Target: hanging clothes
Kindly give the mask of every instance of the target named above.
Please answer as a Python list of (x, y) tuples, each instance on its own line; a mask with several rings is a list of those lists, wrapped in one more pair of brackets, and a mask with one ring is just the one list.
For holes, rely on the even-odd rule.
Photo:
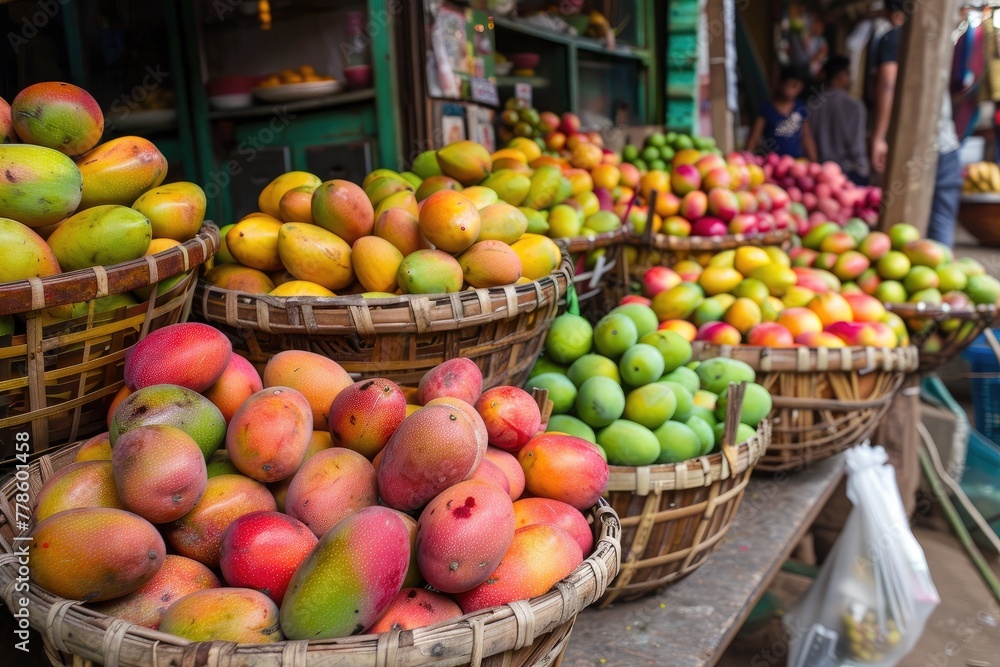
[(971, 16), (966, 29), (960, 36), (955, 47), (952, 67), (951, 90), (953, 97), (953, 109), (956, 132), (961, 140), (970, 135), (978, 122), (979, 104), (982, 92), (983, 75), (985, 70), (984, 27), (983, 22)]

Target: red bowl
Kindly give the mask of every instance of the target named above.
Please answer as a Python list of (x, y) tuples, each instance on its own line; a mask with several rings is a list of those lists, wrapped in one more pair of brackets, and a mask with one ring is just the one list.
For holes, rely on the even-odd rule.
[(371, 87), (372, 83), (372, 67), (369, 65), (357, 65), (344, 68), (344, 76), (350, 89), (362, 89)]
[(540, 55), (536, 53), (514, 53), (507, 56), (508, 60), (513, 63), (515, 69), (535, 69), (538, 65), (540, 61)]
[(237, 75), (233, 76), (226, 76), (216, 77), (209, 80), (206, 87), (208, 95), (212, 96), (236, 94), (242, 94), (251, 92), (265, 77), (257, 75)]

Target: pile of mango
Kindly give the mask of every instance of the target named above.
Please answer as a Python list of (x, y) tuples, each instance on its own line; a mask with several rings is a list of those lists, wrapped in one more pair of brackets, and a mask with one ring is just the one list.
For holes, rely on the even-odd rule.
[(735, 438), (738, 444), (752, 437), (758, 424), (772, 409), (770, 392), (755, 382), (756, 372), (744, 362), (719, 357), (700, 362), (692, 361), (692, 345), (675, 331), (659, 330), (657, 315), (647, 305), (632, 303), (617, 307), (593, 326), (584, 318), (567, 312), (556, 318), (545, 342), (545, 352), (535, 365), (525, 387), (547, 389), (554, 408), (548, 428), (569, 433), (598, 445), (610, 464), (625, 466), (677, 463), (711, 453), (721, 447), (730, 382), (748, 382)]
[[(537, 209), (520, 205), (527, 202), (535, 207), (550, 206), (565, 180), (557, 168), (530, 178), (520, 169), (495, 169), (494, 157), (480, 144), (464, 141), (419, 155), (414, 164), (415, 173), (378, 169), (368, 174), (360, 186), (344, 180), (323, 181), (308, 172), (288, 172), (267, 185), (257, 199), (260, 210), (221, 230), (225, 242), (217, 257), (218, 266), (206, 275), (207, 282), (220, 288), (278, 296), (329, 296), (357, 294), (375, 298), (402, 294), (432, 294), (533, 282), (552, 273), (561, 262), (561, 249), (543, 233), (548, 228)], [(512, 159), (526, 170), (526, 157), (513, 149), (495, 162)], [(605, 226), (622, 224), (611, 214), (612, 222), (600, 217)]]
[[(87, 91), (67, 83), (51, 82), (32, 85), (20, 92), (9, 105), (0, 98), (0, 247), (5, 248), (4, 262), (0, 263), (0, 282), (10, 282), (128, 261), (159, 252), (194, 237), (203, 223), (206, 205), (205, 194), (197, 184), (182, 182), (166, 184), (167, 162), (155, 145), (141, 137), (125, 136), (99, 145), (105, 122), (99, 106)], [(133, 293), (106, 297), (93, 302), (97, 313), (148, 300), (153, 287)], [(52, 309), (45, 314), (54, 322), (87, 313), (87, 302)], [(161, 294), (167, 292), (184, 277), (179, 275), (157, 286)], [(0, 334), (13, 332), (13, 320), (0, 318)]]
[(583, 512), (595, 504), (606, 488), (610, 471), (596, 446), (570, 435), (542, 432), (541, 412), (533, 396), (515, 386), (483, 390), (480, 369), (468, 359), (449, 360), (427, 373), (415, 389), (377, 378), (354, 382), (337, 362), (306, 351), (285, 351), (271, 358), (261, 373), (233, 351), (227, 338), (206, 324), (186, 323), (159, 329), (140, 342), (125, 361), (125, 385), (109, 411), (109, 431), (79, 446), (75, 461), (48, 479), (36, 497), (30, 554), (34, 583), (53, 594), (83, 602), (96, 611), (192, 640), (252, 643), (325, 638), (416, 628), (488, 607), (540, 596), (571, 573), (594, 548), (594, 535)]
[[(650, 305), (664, 328), (677, 332), (687, 339), (727, 345), (841, 347), (858, 345), (891, 348), (909, 344), (910, 335), (927, 327), (926, 318), (904, 319), (887, 309), (885, 304), (916, 303), (960, 309), (1000, 303), (1000, 283), (972, 258), (954, 259), (950, 249), (929, 239), (921, 239), (917, 228), (899, 223), (886, 232), (872, 231), (861, 220), (843, 227), (831, 221), (810, 230), (797, 246), (786, 253), (782, 248), (745, 246), (680, 262), (671, 268), (659, 266), (648, 269), (642, 279), (642, 295), (629, 295), (622, 300)], [(953, 318), (941, 323), (941, 332), (968, 338), (976, 325)], [(930, 348), (941, 343), (936, 334), (929, 339)]]

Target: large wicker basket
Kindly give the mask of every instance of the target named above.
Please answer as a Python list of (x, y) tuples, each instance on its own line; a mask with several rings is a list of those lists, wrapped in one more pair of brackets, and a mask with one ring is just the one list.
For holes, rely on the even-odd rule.
[(919, 348), (919, 370), (923, 373), (932, 372), (957, 356), (998, 318), (998, 307), (989, 305), (979, 305), (967, 308), (951, 308), (948, 304), (936, 305), (921, 303), (884, 303), (886, 309), (900, 316), (906, 321), (911, 333), (911, 342)]
[[(19, 482), (27, 485), (29, 498), (35, 498), (44, 481), (56, 471), (72, 463), (79, 445), (72, 445), (38, 459), (0, 489), (0, 591), (9, 610), (28, 609), (30, 626), (41, 634), (46, 653), (53, 665), (87, 667), (98, 662), (110, 667), (159, 667), (189, 665), (203, 667), (285, 667), (315, 665), (336, 665), (346, 667), (395, 667), (479, 665), (521, 667), (556, 664), (568, 641), (577, 614), (600, 597), (618, 571), (621, 562), (620, 527), (617, 515), (603, 499), (588, 511), (595, 533), (595, 547), (590, 556), (552, 590), (542, 596), (473, 613), (454, 620), (415, 630), (318, 641), (288, 641), (272, 644), (240, 645), (223, 642), (196, 643), (99, 614), (77, 602), (59, 598), (34, 585), (27, 591), (15, 591), (20, 564), (14, 551), (17, 537), (25, 532), (14, 529), (28, 510), (16, 501)], [(22, 596), (27, 598), (28, 605), (14, 604)]]
[(425, 372), (446, 360), (462, 356), (477, 362), (484, 375), (484, 388), (506, 384), (521, 385), (543, 346), (545, 335), (572, 280), (573, 268), (564, 250), (561, 266), (547, 277), (527, 284), (468, 290), (450, 294), (401, 296), (373, 299), (355, 296), (325, 298), (309, 297), (277, 297), (229, 291), (200, 282), (195, 302), (196, 315), (224, 331), (233, 341), (234, 349), (261, 370), (272, 356), (284, 350), (297, 349), (319, 353), (340, 363), (349, 372), (364, 377), (385, 377), (406, 385), (416, 385)]
[(756, 371), (758, 383), (764, 386), (772, 395), (773, 407), (769, 416), (772, 430), (770, 444), (755, 469), (770, 472), (799, 470), (811, 463), (834, 455), (860, 442), (872, 434), (887, 411), (906, 375), (918, 368), (918, 352), (914, 346), (891, 349), (864, 347), (827, 348), (777, 348), (716, 346), (696, 343), (694, 349), (695, 358), (700, 360), (723, 356), (747, 362)]
[[(219, 244), (217, 230), (206, 225), (194, 239), (151, 256), (106, 267), (97, 267), (44, 278), (0, 284), (0, 315), (15, 315), (25, 321), (25, 334), (0, 336), (0, 458), (7, 460), (14, 454), (14, 433), (28, 432), (33, 452), (62, 445), (105, 430), (108, 404), (122, 385), (125, 354), (150, 331), (183, 320), (187, 317), (196, 282), (194, 269), (214, 256)], [(128, 292), (188, 272), (192, 272), (167, 291), (139, 305), (98, 313), (94, 311), (93, 299)], [(64, 321), (54, 321), (44, 313), (47, 308), (89, 301), (87, 314)]]
[(731, 526), (754, 467), (770, 440), (770, 426), (766, 419), (758, 426), (756, 436), (738, 446), (734, 466), (721, 452), (676, 464), (635, 467), (612, 466), (606, 497), (620, 517), (622, 528), (623, 561), (621, 571), (600, 602), (600, 607), (641, 597), (690, 573), (703, 563)]

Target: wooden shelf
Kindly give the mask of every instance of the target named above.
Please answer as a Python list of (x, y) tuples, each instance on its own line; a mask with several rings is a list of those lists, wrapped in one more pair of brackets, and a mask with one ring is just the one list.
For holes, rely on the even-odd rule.
[(305, 99), (282, 103), (266, 104), (259, 103), (246, 108), (227, 110), (211, 110), (208, 114), (209, 120), (220, 120), (268, 117), (280, 111), (295, 112), (311, 111), (337, 107), (374, 100), (375, 96), (375, 90), (371, 88), (361, 90), (338, 93), (321, 97)]
[(555, 43), (574, 47), (580, 50), (601, 54), (614, 57), (638, 60), (647, 64), (651, 58), (648, 50), (625, 45), (621, 45), (614, 49), (609, 49), (599, 40), (589, 38), (556, 33), (541, 29), (516, 19), (496, 17), (494, 21), (495, 26), (503, 29)]
[(511, 87), (518, 83), (530, 84), (533, 88), (546, 88), (551, 84), (548, 78), (536, 76), (496, 76), (496, 82), (497, 86), (506, 86)]

